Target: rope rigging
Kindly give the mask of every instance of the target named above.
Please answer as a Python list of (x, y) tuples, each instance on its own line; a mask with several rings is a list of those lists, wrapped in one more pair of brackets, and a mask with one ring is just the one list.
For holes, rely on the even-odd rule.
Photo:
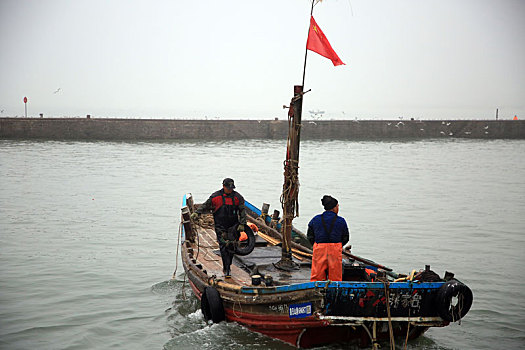
[(289, 109), (288, 116), (288, 130), (286, 159), (283, 163), (284, 167), (284, 178), (283, 191), (280, 200), (284, 212), (282, 213), (287, 216), (287, 218), (292, 219), (299, 216), (298, 191), (299, 184), (298, 171), (299, 134), (301, 125), (297, 121), (295, 117), (295, 105), (298, 100), (302, 98), (302, 94), (298, 94), (292, 98)]
[(301, 123), (301, 117), (302, 101), (303, 95), (311, 90), (297, 92), (291, 100), (288, 115), (288, 130), (286, 159), (283, 163), (284, 167), (284, 178), (283, 191), (280, 200), (283, 210), (283, 219), (287, 218), (291, 220), (299, 215), (299, 209), (298, 194), (300, 185), (298, 176), (299, 160), (299, 147)]

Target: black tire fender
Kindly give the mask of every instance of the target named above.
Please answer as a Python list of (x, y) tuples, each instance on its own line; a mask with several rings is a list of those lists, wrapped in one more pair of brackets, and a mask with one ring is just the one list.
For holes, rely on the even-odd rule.
[(201, 310), (204, 317), (206, 321), (212, 320), (215, 324), (225, 320), (225, 313), (223, 305), (222, 300), (218, 291), (213, 287), (205, 287), (201, 297)]
[[(453, 279), (441, 285), (436, 297), (437, 307), (437, 311), (440, 317), (446, 321), (453, 322), (457, 321), (464, 317), (469, 311), (473, 301), (473, 294), (469, 287), (459, 281)], [(455, 305), (453, 302), (453, 298), (457, 301)]]
[(243, 225), (245, 226), (245, 230), (244, 231), (248, 237), (247, 242), (247, 243), (240, 245), (241, 243), (240, 242), (236, 242), (235, 249), (235, 254), (242, 256), (244, 256), (250, 254), (253, 250), (255, 246), (255, 236), (252, 230), (248, 225)]

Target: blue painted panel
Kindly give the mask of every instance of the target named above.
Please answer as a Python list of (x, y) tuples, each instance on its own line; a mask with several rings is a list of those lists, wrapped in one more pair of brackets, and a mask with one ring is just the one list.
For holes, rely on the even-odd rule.
[[(241, 292), (249, 294), (270, 294), (288, 292), (318, 288), (325, 288), (328, 281), (318, 281), (316, 282), (309, 282), (297, 284), (281, 286), (266, 289), (262, 288), (258, 289), (253, 287), (242, 287)], [(378, 282), (350, 282), (343, 281), (339, 282), (330, 282), (327, 289), (349, 289), (353, 290), (360, 289), (384, 289), (384, 283)], [(420, 283), (404, 282), (399, 282), (395, 283), (390, 283), (389, 288), (392, 289), (439, 289), (445, 282), (424, 282)]]
[[(258, 208), (247, 201), (245, 199), (245, 203), (246, 207), (255, 213), (259, 216), (261, 215), (262, 211)], [(266, 224), (269, 225), (271, 222), (271, 215), (267, 215), (265, 219)], [(294, 227), (292, 227), (292, 228), (292, 236), (299, 234), (294, 229)], [(277, 223), (277, 230), (280, 230), (282, 226), (282, 224), (281, 223)]]
[(289, 307), (289, 317), (292, 318), (304, 318), (312, 315), (312, 305), (311, 301), (306, 303), (296, 304), (291, 304)]
[(247, 201), (245, 199), (245, 203), (246, 207), (255, 213), (259, 216), (261, 215), (261, 210), (256, 207)]
[[(380, 289), (384, 289), (384, 283), (380, 282), (347, 282), (343, 281), (341, 282), (331, 282), (329, 288), (357, 288)], [(440, 288), (445, 282), (423, 282), (419, 283), (409, 282), (397, 282), (395, 283), (390, 283), (389, 286), (390, 289), (411, 289), (428, 288), (433, 289)]]
[[(187, 195), (186, 193), (183, 197), (182, 202), (182, 208), (186, 206), (187, 204)], [(180, 225), (182, 226), (182, 233), (181, 238), (183, 242), (184, 242), (186, 238), (185, 239), (185, 234), (184, 225)]]

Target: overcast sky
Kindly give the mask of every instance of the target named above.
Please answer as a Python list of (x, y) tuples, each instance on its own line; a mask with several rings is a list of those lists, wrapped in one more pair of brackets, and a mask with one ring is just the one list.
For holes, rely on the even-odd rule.
[[(28, 114), (34, 116), (81, 116), (150, 118), (269, 119), (287, 117), (281, 106), (290, 102), (294, 84), (301, 84), (310, 8), (310, 0), (225, 1), (209, 0), (174, 1), (102, 0), (77, 1), (65, 0), (0, 0), (0, 116), (24, 116), (23, 96), (28, 96)], [(310, 111), (326, 111), (322, 119), (391, 119), (400, 117), (421, 119), (464, 118), (480, 119), (493, 118), (498, 107), (500, 118), (525, 117), (525, 0), (398, 0), (386, 1), (364, 0), (324, 0), (314, 8), (314, 17), (345, 65), (334, 67), (330, 61), (312, 52), (308, 53), (305, 89), (313, 89), (305, 97), (303, 114), (310, 119)]]

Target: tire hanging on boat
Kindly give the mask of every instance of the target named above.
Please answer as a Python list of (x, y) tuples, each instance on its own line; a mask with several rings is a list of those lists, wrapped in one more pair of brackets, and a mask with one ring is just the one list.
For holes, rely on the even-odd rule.
[(219, 293), (215, 288), (211, 287), (205, 287), (201, 299), (201, 310), (204, 317), (206, 321), (212, 320), (214, 324), (225, 320), (225, 313), (223, 305), (222, 300)]
[(236, 242), (235, 249), (235, 254), (242, 256), (244, 256), (250, 254), (253, 250), (255, 246), (255, 237), (253, 231), (249, 225), (244, 225), (245, 227), (244, 233), (245, 232), (247, 236), (247, 240), (240, 242), (241, 241)]
[[(437, 310), (440, 317), (446, 321), (453, 322), (458, 321), (466, 315), (472, 305), (473, 295), (469, 287), (462, 283), (454, 279), (452, 279), (441, 286), (436, 296)], [(453, 298), (457, 298), (457, 304), (452, 303)]]

